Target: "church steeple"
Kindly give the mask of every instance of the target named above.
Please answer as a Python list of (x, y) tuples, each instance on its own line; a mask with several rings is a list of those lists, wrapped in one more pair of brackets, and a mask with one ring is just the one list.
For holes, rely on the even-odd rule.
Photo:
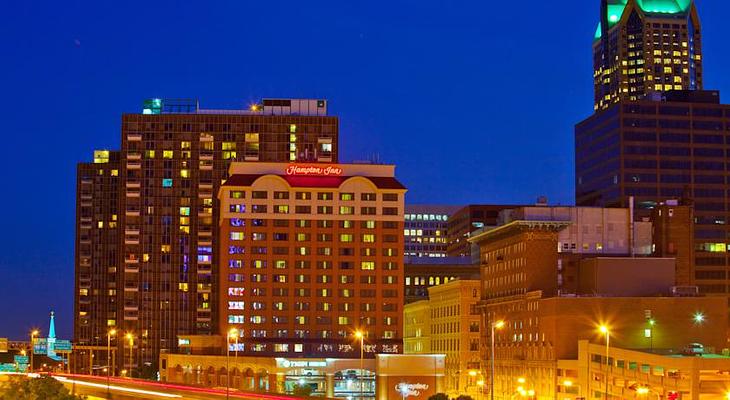
[(48, 334), (48, 338), (54, 339), (56, 338), (55, 327), (55, 315), (54, 311), (50, 311), (50, 324)]

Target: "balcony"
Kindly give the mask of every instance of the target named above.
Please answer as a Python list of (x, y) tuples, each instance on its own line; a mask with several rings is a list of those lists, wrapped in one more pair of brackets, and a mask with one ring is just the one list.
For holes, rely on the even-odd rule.
[(141, 185), (139, 181), (127, 181), (125, 185), (126, 185), (126, 188), (134, 188), (138, 189), (142, 186)]
[(139, 217), (140, 215), (140, 210), (135, 208), (130, 208), (125, 211), (125, 215), (127, 216), (134, 217)]
[(142, 139), (142, 134), (138, 133), (129, 133), (127, 136), (127, 140), (130, 141), (141, 141)]
[(124, 272), (127, 273), (137, 273), (139, 272), (139, 268), (138, 264), (127, 264), (126, 266), (125, 264)]
[(141, 163), (139, 162), (129, 162), (128, 160), (127, 165), (127, 169), (132, 170), (137, 170), (141, 169)]
[(125, 264), (137, 264), (139, 263), (139, 259), (137, 257), (131, 256), (133, 257), (126, 257), (125, 260)]
[(130, 151), (129, 153), (128, 151), (127, 158), (129, 160), (141, 160), (141, 153), (137, 152), (134, 152)]
[(131, 198), (139, 198), (140, 196), (140, 191), (138, 190), (127, 190), (126, 193), (126, 197)]

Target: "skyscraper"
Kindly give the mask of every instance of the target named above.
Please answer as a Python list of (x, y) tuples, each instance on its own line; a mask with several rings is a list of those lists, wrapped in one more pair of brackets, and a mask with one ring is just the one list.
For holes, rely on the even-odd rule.
[(601, 0), (600, 22), (595, 35), (593, 47), (594, 73), (594, 110), (605, 109), (622, 99), (637, 100), (651, 93), (672, 90), (702, 90), (702, 62), (700, 22), (693, 0)]
[[(122, 118), (122, 146), (116, 169), (110, 164), (80, 164), (80, 202), (96, 204), (96, 209), (80, 208), (78, 213), (77, 280), (75, 342), (87, 345), (106, 344), (106, 330), (112, 327), (134, 334), (133, 366), (126, 357), (119, 367), (136, 369), (145, 364), (154, 370), (160, 350), (176, 350), (178, 334), (211, 334), (217, 331), (217, 315), (213, 312), (217, 294), (214, 287), (218, 277), (216, 221), (219, 213), (216, 195), (221, 182), (226, 178), (229, 164), (236, 160), (282, 162), (337, 162), (338, 119), (327, 115), (326, 100), (268, 99), (242, 110), (213, 110), (201, 108), (196, 100), (147, 100), (141, 114), (124, 114)], [(95, 305), (89, 295), (105, 297), (106, 308)], [(128, 354), (127, 341), (118, 340), (119, 349)], [(88, 243), (92, 231), (104, 242)], [(93, 202), (106, 195), (109, 206)], [(102, 181), (89, 178), (102, 175), (109, 177)], [(116, 201), (105, 193), (118, 192)], [(89, 283), (99, 280), (98, 287), (89, 287)], [(115, 235), (117, 240), (107, 239)]]

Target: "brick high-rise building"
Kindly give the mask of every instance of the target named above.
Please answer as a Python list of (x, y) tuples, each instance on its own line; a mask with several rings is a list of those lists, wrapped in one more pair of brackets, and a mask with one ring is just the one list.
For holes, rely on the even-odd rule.
[(702, 89), (702, 60), (700, 22), (693, 0), (601, 0), (600, 21), (593, 44), (594, 84), (594, 110), (602, 110), (621, 100), (638, 100), (651, 93), (673, 90), (693, 90)]
[[(79, 164), (77, 171), (76, 216), (77, 220), (76, 227), (74, 310), (74, 330), (77, 343), (83, 338), (83, 344), (100, 343), (106, 340), (107, 331), (116, 324), (118, 291), (117, 281), (118, 271), (118, 262), (121, 232), (119, 203), (120, 181), (119, 173), (121, 168), (119, 151), (96, 150), (92, 162)], [(102, 365), (106, 363), (107, 352), (98, 355), (97, 361)], [(88, 372), (89, 365), (83, 364), (78, 366)], [(85, 363), (89, 358), (79, 357), (80, 362)]]
[[(83, 239), (87, 237), (88, 216), (81, 207), (76, 224), (80, 227), (77, 262), (77, 310), (74, 341), (83, 345), (106, 345), (106, 329), (114, 327), (122, 334), (129, 332), (135, 336), (132, 366), (126, 356), (118, 358), (120, 368), (137, 370), (145, 364), (155, 371), (160, 351), (175, 351), (179, 334), (211, 334), (217, 332), (217, 317), (213, 306), (218, 300), (215, 288), (218, 274), (218, 231), (216, 223), (219, 213), (217, 193), (232, 161), (303, 162), (338, 162), (338, 118), (327, 115), (326, 100), (267, 99), (245, 110), (213, 110), (200, 108), (196, 101), (156, 100), (146, 101), (142, 113), (122, 115), (122, 145), (117, 168), (118, 179), (111, 179), (96, 186), (92, 198), (114, 192), (119, 193), (115, 203), (108, 194), (110, 204), (116, 204), (116, 242), (105, 239), (89, 253)], [(99, 293), (116, 293), (115, 307), (99, 308), (88, 305), (89, 299), (82, 290), (89, 280), (96, 281), (99, 273), (108, 274), (107, 288), (99, 288)], [(97, 220), (109, 221), (104, 209), (92, 218), (93, 229), (102, 229)], [(87, 203), (85, 187), (87, 178), (79, 183), (80, 202)], [(127, 341), (118, 340), (118, 350), (128, 354)], [(86, 171), (89, 167), (82, 163), (78, 171)], [(88, 265), (99, 265), (90, 271)]]
[(359, 345), (353, 335), (359, 329), (365, 336), (365, 357), (372, 358), (377, 353), (402, 353), (403, 262), (404, 186), (395, 179), (393, 165), (334, 164), (232, 163), (229, 175), (218, 194), (221, 206), (220, 231), (219, 332), (224, 336), (232, 329), (238, 330), (238, 355), (249, 356), (358, 358), (360, 354)]

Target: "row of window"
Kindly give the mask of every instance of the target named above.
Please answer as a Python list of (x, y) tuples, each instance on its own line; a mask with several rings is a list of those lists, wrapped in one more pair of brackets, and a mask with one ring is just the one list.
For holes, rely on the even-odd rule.
[[(338, 293), (347, 293), (347, 295), (339, 295), (342, 297), (356, 297), (356, 293), (361, 298), (373, 298), (378, 297), (378, 290), (374, 289), (361, 289), (357, 292), (353, 289), (343, 289), (348, 291)], [(294, 288), (292, 291), (294, 297), (311, 297), (313, 292), (311, 288)], [(289, 288), (277, 288), (275, 287), (271, 289), (270, 297), (289, 297)], [(259, 287), (250, 288), (250, 296), (255, 297), (267, 297), (268, 295), (267, 288)], [(398, 298), (398, 289), (384, 289), (379, 292), (382, 298)], [(244, 293), (244, 291), (239, 291), (239, 293)]]
[[(299, 205), (293, 207), (293, 214), (312, 214), (312, 210), (316, 208), (316, 214), (321, 215), (333, 215), (335, 208), (332, 206), (315, 206), (317, 207)], [(292, 209), (289, 205), (275, 205), (270, 208), (274, 214), (290, 214)], [(357, 208), (352, 206), (339, 206), (337, 215), (356, 215)], [(269, 207), (265, 204), (251, 204), (250, 213), (269, 213)], [(396, 207), (382, 207), (380, 215), (391, 216), (395, 216), (399, 215), (399, 209)], [(360, 207), (359, 211), (359, 215), (378, 215), (378, 211), (377, 207)], [(240, 204), (230, 204), (229, 211), (235, 213), (246, 213), (246, 205)], [(170, 186), (165, 186), (163, 181), (163, 187), (171, 187), (172, 184), (170, 179)]]
[[(316, 269), (321, 270), (329, 270), (333, 269), (333, 263), (328, 260), (318, 260), (316, 263)], [(312, 261), (296, 260), (293, 264), (294, 269), (311, 269)], [(268, 266), (268, 260), (251, 260), (251, 268), (258, 269), (266, 269)], [(388, 271), (398, 270), (399, 267), (397, 262), (382, 262), (380, 269)], [(232, 269), (239, 269), (244, 268), (244, 260), (233, 259), (228, 261), (228, 267)], [(377, 265), (375, 261), (361, 261), (360, 265), (360, 269), (365, 270), (376, 270)], [(272, 266), (276, 269), (288, 269), (289, 263), (285, 260), (275, 260)], [(355, 264), (350, 261), (340, 261), (338, 265), (341, 270), (350, 270), (354, 269)]]
[[(266, 283), (270, 278), (272, 282), (279, 283), (285, 283), (289, 282), (300, 283), (311, 283), (312, 275), (299, 274), (292, 276), (281, 274), (268, 275), (266, 274), (249, 274), (250, 282), (261, 283)], [(341, 275), (337, 281), (338, 284), (353, 284), (355, 281), (355, 275)], [(228, 278), (228, 282), (245, 282), (246, 278), (244, 274), (229, 273)], [(329, 284), (334, 283), (331, 275), (319, 275), (315, 277), (318, 284)], [(398, 284), (398, 276), (387, 275), (381, 277), (381, 284)], [(377, 284), (377, 277), (369, 275), (367, 276), (360, 276), (360, 284)], [(328, 297), (332, 296), (332, 289), (317, 289), (317, 292), (320, 297)], [(339, 296), (351, 297), (351, 289), (342, 289)]]
[[(271, 198), (279, 200), (288, 200), (290, 197), (290, 191), (254, 191), (249, 191), (251, 199), (268, 199), (271, 192)], [(334, 192), (316, 192), (317, 200), (324, 201), (330, 201), (334, 199)], [(229, 198), (234, 199), (242, 199), (246, 198), (246, 191), (238, 190), (231, 190), (229, 193)], [(356, 197), (355, 193), (349, 192), (343, 192), (339, 194), (339, 201), (354, 201)], [(396, 193), (382, 193), (382, 201), (394, 202), (399, 200), (399, 195)], [(295, 200), (312, 200), (312, 192), (295, 192)], [(360, 193), (360, 201), (377, 201), (377, 193)]]
[[(292, 309), (298, 311), (309, 311), (313, 308), (317, 311), (333, 311), (335, 308), (333, 303), (323, 302), (311, 303), (313, 302), (296, 302), (292, 305)], [(378, 311), (377, 303), (368, 303), (364, 302), (359, 304), (359, 310), (362, 312), (373, 312)], [(337, 303), (337, 311), (350, 312), (356, 310), (356, 303)], [(285, 302), (271, 302), (271, 309), (277, 311), (287, 311), (289, 308), (289, 303)], [(380, 311), (387, 312), (394, 312), (398, 311), (398, 304), (385, 302), (380, 308)], [(267, 310), (267, 302), (250, 302), (249, 308), (253, 310)], [(229, 301), (229, 309), (245, 309), (245, 303), (242, 301)], [(246, 288), (239, 287), (237, 288), (229, 288), (228, 293), (243, 293)]]

